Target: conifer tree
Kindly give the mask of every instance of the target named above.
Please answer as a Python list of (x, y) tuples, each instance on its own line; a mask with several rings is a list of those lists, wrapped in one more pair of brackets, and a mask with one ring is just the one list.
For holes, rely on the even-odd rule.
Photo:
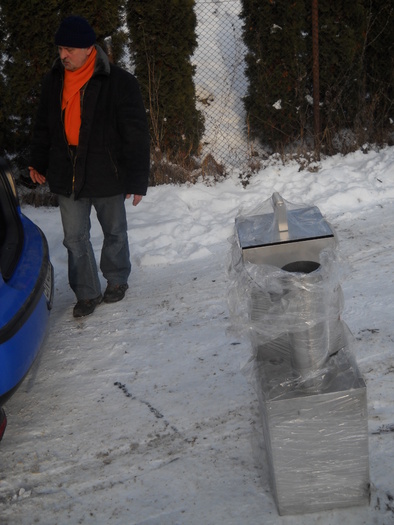
[(328, 152), (332, 150), (332, 138), (341, 130), (353, 130), (356, 119), (363, 101), (362, 97), (363, 71), (364, 66), (362, 52), (364, 42), (365, 28), (364, 8), (361, 1), (345, 0), (334, 2), (327, 0), (319, 0), (319, 45), (321, 118), (323, 135)]
[(48, 0), (43, 3), (39, 0), (1, 0), (1, 32), (3, 36), (0, 44), (2, 59), (2, 74), (4, 81), (2, 97), (1, 121), (3, 141), (3, 149), (10, 154), (17, 154), (21, 165), (26, 163), (25, 155), (29, 144), (31, 125), (37, 107), (42, 78), (49, 68), (56, 55), (53, 43), (53, 29), (58, 23), (58, 2), (54, 0)]
[(285, 144), (303, 136), (308, 105), (305, 96), (307, 92), (307, 65), (308, 59), (307, 50), (305, 10), (304, 0), (295, 0), (291, 2), (280, 0), (273, 2), (257, 0), (243, 0), (241, 16), (244, 20), (243, 35), (248, 50), (246, 58), (246, 73), (249, 83), (247, 95), (244, 100), (248, 121), (248, 131), (252, 137), (260, 137), (264, 142), (272, 144)]
[[(351, 130), (359, 141), (363, 140), (363, 131), (376, 129), (376, 121), (390, 122), (393, 103), (393, 12), (392, 0), (375, 3), (368, 0), (342, 0), (334, 2), (330, 0), (319, 0), (319, 54), (320, 114), (323, 142), (327, 152), (334, 152), (333, 139), (343, 130)], [(245, 100), (250, 134), (275, 147), (305, 136), (305, 132), (312, 129), (312, 113), (306, 102), (312, 100), (313, 90), (312, 73), (311, 10), (312, 2), (305, 0), (290, 2), (283, 0), (243, 0), (244, 39), (248, 48), (246, 73), (249, 81), (249, 87)]]
[(394, 8), (393, 1), (371, 2), (365, 0), (366, 8), (365, 12), (366, 22), (366, 36), (364, 50), (364, 77), (365, 81), (364, 90), (364, 109), (360, 124), (368, 133), (367, 140), (371, 141), (371, 136), (378, 142), (384, 140), (388, 133), (392, 134), (394, 127), (394, 29)]
[(195, 29), (196, 25), (196, 17), (194, 11), (194, 0), (128, 0), (127, 5), (127, 20), (131, 42), (130, 47), (135, 67), (135, 73), (139, 81), (145, 104), (149, 112), (152, 142), (155, 150), (166, 154), (170, 158), (186, 158), (197, 151), (203, 130), (203, 117), (196, 107), (195, 89), (193, 79), (195, 69), (191, 62), (191, 57), (197, 45)]

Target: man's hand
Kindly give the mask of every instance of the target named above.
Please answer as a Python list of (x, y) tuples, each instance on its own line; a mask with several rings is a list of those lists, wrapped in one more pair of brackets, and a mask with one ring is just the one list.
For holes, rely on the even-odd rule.
[[(143, 197), (144, 196), (138, 195), (134, 195), (133, 202), (133, 206), (137, 206), (141, 201)], [(131, 196), (131, 194), (126, 194), (126, 199), (129, 199)]]
[(42, 175), (37, 172), (34, 168), (29, 166), (28, 170), (29, 168), (30, 177), (34, 183), (43, 184), (47, 181), (46, 180), (45, 176)]

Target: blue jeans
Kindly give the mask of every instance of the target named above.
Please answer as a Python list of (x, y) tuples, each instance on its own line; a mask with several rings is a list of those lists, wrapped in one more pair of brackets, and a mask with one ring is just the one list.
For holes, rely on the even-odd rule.
[(123, 195), (101, 198), (81, 198), (74, 201), (74, 194), (70, 198), (59, 195), (58, 199), (64, 233), (63, 245), (68, 249), (68, 271), (69, 283), (78, 300), (97, 298), (101, 293), (101, 286), (95, 257), (90, 239), (90, 233), (91, 225), (90, 216), (92, 205), (95, 209), (104, 237), (101, 253), (100, 268), (105, 279), (111, 284), (125, 284), (130, 274), (131, 268), (127, 229), (127, 221)]

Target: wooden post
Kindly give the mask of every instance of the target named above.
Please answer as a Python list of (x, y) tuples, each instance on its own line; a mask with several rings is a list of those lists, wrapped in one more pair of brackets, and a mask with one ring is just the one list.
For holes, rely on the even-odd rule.
[(318, 13), (318, 0), (312, 0), (312, 42), (313, 64), (313, 96), (314, 118), (314, 145), (315, 153), (317, 156), (317, 160), (320, 160), (320, 147), (321, 143), (320, 122), (320, 98), (319, 89), (320, 91), (319, 82), (319, 36)]

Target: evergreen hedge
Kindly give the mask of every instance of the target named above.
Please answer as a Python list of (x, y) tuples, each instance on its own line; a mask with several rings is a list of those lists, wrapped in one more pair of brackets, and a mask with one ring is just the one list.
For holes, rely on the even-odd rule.
[[(322, 145), (328, 153), (332, 153), (342, 148), (360, 145), (365, 141), (374, 142), (387, 140), (392, 130), (393, 115), (394, 34), (392, 30), (394, 19), (394, 8), (392, 0), (384, 0), (378, 3), (367, 0), (343, 0), (335, 2), (328, 0), (319, 0), (319, 13), (320, 113)], [(310, 143), (313, 136), (312, 27), (310, 0), (242, 0), (243, 37), (248, 50), (246, 58), (246, 73), (249, 84), (244, 102), (247, 114), (247, 127), (249, 135), (272, 147), (276, 150), (288, 144)], [(345, 133), (351, 138), (347, 143), (337, 138)]]
[(56, 55), (53, 40), (53, 32), (58, 23), (58, 2), (54, 0), (49, 0), (43, 3), (39, 0), (31, 0), (27, 3), (23, 0), (1, 0), (0, 21), (2, 38), (0, 43), (2, 78), (2, 94), (1, 101), (0, 132), (2, 139), (2, 153), (16, 154), (20, 165), (26, 165), (26, 155), (30, 140), (30, 134), (32, 119), (36, 110), (40, 93), (41, 80), (49, 68)]
[(130, 33), (130, 50), (146, 107), (148, 111), (152, 142), (155, 152), (165, 154), (169, 160), (175, 159), (179, 162), (198, 152), (200, 141), (204, 128), (202, 113), (196, 109), (196, 98), (193, 80), (195, 68), (191, 63), (191, 57), (197, 45), (196, 34), (196, 17), (194, 11), (195, 0), (129, 0), (126, 5), (128, 26)]
[[(76, 0), (1, 0), (0, 8), (0, 154), (15, 158), (18, 164), (25, 167), (32, 123), (38, 103), (42, 79), (58, 53), (53, 43), (55, 29), (63, 17), (73, 13), (85, 16), (92, 24), (97, 34), (99, 44), (107, 47), (113, 61), (120, 64), (125, 41), (130, 42), (130, 52), (149, 114), (154, 157), (161, 156), (187, 167), (185, 160), (198, 153), (204, 128), (203, 116), (196, 108), (196, 99), (193, 79), (195, 70), (190, 60), (197, 45), (194, 0)], [(355, 147), (366, 142), (385, 142), (393, 131), (394, 115), (393, 102), (394, 80), (394, 0), (375, 2), (368, 0), (319, 0), (320, 110), (322, 142), (326, 152), (332, 153), (343, 148), (344, 142), (336, 139), (345, 131), (351, 140), (346, 146)], [(247, 113), (247, 131), (250, 137), (257, 138), (277, 150), (288, 144), (301, 143), (311, 144), (313, 138), (311, 0), (240, 0), (242, 4), (243, 37), (247, 46), (246, 67), (248, 89), (244, 102)]]
[(293, 2), (282, 0), (271, 2), (264, 0), (244, 0), (241, 16), (244, 20), (244, 40), (248, 50), (246, 57), (246, 74), (249, 82), (247, 95), (244, 99), (248, 122), (248, 132), (252, 138), (260, 137), (276, 149), (281, 143), (285, 143), (303, 133), (308, 107), (304, 94), (308, 91), (307, 79), (308, 54), (305, 34), (305, 8), (304, 1), (297, 0)]

